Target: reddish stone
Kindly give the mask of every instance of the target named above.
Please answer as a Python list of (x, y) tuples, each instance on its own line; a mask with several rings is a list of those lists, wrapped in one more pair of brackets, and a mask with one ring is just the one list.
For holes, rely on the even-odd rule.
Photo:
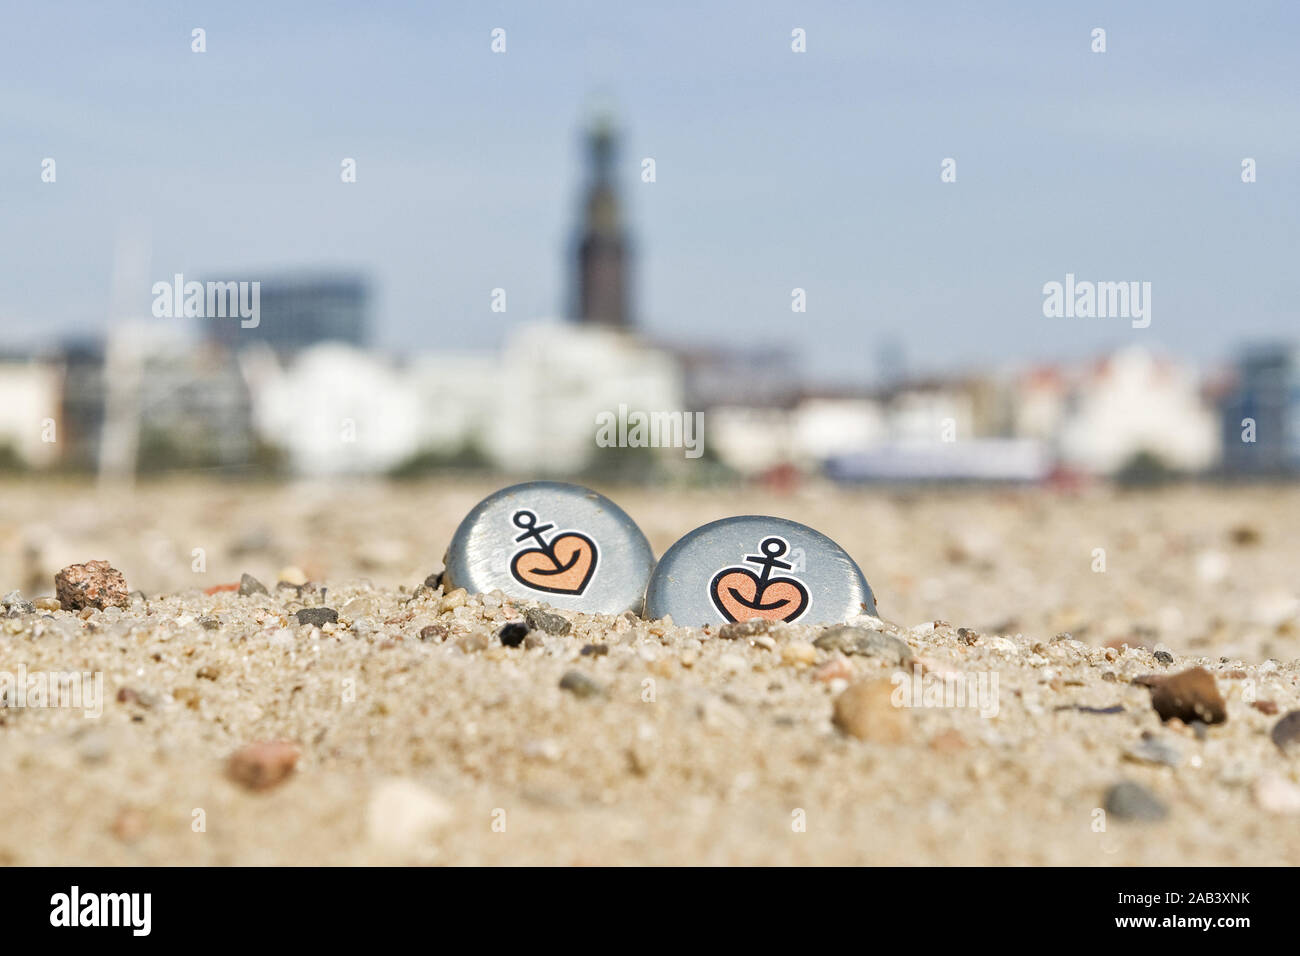
[(271, 788), (283, 782), (292, 772), (300, 755), (297, 746), (288, 742), (277, 741), (253, 743), (242, 748), (230, 757), (227, 766), (227, 777), (250, 790), (259, 791)]
[(64, 610), (81, 610), (87, 608), (102, 609), (111, 606), (126, 607), (129, 603), (129, 593), (124, 576), (105, 560), (93, 560), (82, 564), (72, 565), (63, 569), (55, 575), (56, 596)]

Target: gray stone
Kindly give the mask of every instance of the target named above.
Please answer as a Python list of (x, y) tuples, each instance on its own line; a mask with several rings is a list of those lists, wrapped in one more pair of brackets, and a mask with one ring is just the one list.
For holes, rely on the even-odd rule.
[(1124, 753), (1125, 758), (1137, 762), (1176, 767), (1183, 761), (1183, 755), (1176, 747), (1154, 735), (1147, 733), (1141, 739)]
[(1105, 809), (1107, 814), (1121, 821), (1144, 822), (1155, 822), (1165, 819), (1168, 815), (1168, 807), (1146, 788), (1132, 781), (1123, 781), (1112, 786), (1107, 793), (1105, 799)]
[(1285, 755), (1300, 752), (1300, 710), (1293, 710), (1281, 718), (1274, 726), (1271, 732), (1271, 739)]
[(338, 614), (336, 610), (326, 607), (301, 608), (297, 613), (297, 620), (300, 625), (306, 624), (321, 627), (329, 623), (338, 623)]
[(256, 594), (269, 594), (267, 588), (257, 579), (250, 574), (244, 573), (241, 578), (238, 592), (240, 596), (246, 597)]
[(875, 657), (885, 660), (889, 664), (903, 667), (912, 663), (914, 655), (910, 647), (899, 639), (877, 630), (851, 626), (837, 626), (826, 630), (814, 640), (814, 645), (821, 650), (839, 651), (847, 655), (857, 655)]
[(1, 603), (10, 610), (11, 615), (20, 614), (34, 613), (36, 609), (34, 604), (24, 598), (19, 591), (15, 590), (4, 596)]
[(539, 607), (535, 607), (524, 610), (524, 618), (531, 629), (558, 636), (567, 635), (571, 629), (571, 623), (567, 618)]
[(1156, 661), (1162, 664), (1169, 665), (1173, 663), (1174, 661), (1173, 655), (1166, 651), (1162, 650), (1156, 650), (1153, 655)]
[(604, 692), (603, 686), (580, 671), (570, 670), (564, 674), (559, 683), (559, 687), (581, 698), (588, 698), (600, 695)]

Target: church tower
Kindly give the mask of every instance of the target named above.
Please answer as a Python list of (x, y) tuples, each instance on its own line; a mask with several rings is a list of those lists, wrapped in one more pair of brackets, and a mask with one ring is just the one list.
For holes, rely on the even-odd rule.
[(615, 186), (616, 135), (608, 118), (599, 118), (587, 133), (588, 175), (583, 221), (578, 239), (575, 316), (581, 324), (626, 329), (631, 326), (628, 253)]

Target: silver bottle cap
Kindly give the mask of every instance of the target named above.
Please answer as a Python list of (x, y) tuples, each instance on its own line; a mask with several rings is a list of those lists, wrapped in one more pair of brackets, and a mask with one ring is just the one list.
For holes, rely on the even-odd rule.
[(655, 560), (649, 542), (631, 518), (610, 500), (589, 489), (567, 483), (540, 481), (509, 486), (485, 498), (462, 520), (449, 545), (445, 560), (444, 585), (447, 589), (462, 587), (474, 594), (499, 590), (517, 600), (532, 599), (563, 609), (595, 613), (641, 612), (647, 582)]
[(675, 625), (698, 626), (764, 618), (775, 621), (818, 624), (841, 623), (858, 613), (876, 614), (874, 596), (860, 569), (842, 548), (816, 530), (786, 519), (751, 515), (717, 520), (687, 533), (664, 554), (654, 571), (647, 590), (645, 616), (653, 620), (670, 614)]

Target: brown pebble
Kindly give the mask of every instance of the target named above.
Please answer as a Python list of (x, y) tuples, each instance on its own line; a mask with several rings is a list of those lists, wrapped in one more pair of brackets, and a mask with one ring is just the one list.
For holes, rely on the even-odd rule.
[(941, 754), (950, 754), (959, 752), (968, 748), (968, 744), (960, 732), (950, 727), (929, 740), (930, 749)]
[(1300, 710), (1293, 710), (1281, 718), (1274, 726), (1270, 735), (1273, 741), (1283, 753), (1290, 754), (1300, 749)]
[(118, 692), (116, 698), (119, 703), (139, 706), (145, 708), (151, 708), (155, 702), (152, 694), (145, 693), (141, 693), (130, 687), (123, 687)]
[(102, 609), (109, 606), (127, 607), (129, 603), (129, 590), (123, 575), (105, 560), (94, 560), (66, 567), (55, 575), (55, 585), (57, 597), (63, 609), (80, 610), (87, 607)]
[(892, 681), (886, 678), (859, 681), (847, 688), (835, 699), (833, 707), (833, 722), (841, 731), (858, 739), (879, 743), (893, 744), (902, 741), (904, 729), (904, 720), (899, 708), (893, 705), (892, 698), (894, 685)]
[(423, 641), (437, 640), (440, 641), (445, 640), (450, 632), (448, 625), (438, 623), (423, 626), (419, 633), (419, 638)]
[(1212, 674), (1203, 667), (1195, 667), (1170, 676), (1151, 684), (1151, 704), (1164, 722), (1177, 717), (1189, 725), (1198, 720), (1206, 724), (1215, 724), (1227, 721), (1226, 705)]
[(112, 825), (112, 831), (115, 837), (125, 843), (134, 843), (144, 835), (148, 828), (148, 817), (143, 811), (133, 808), (124, 808), (117, 816)]
[(295, 767), (300, 755), (297, 746), (288, 742), (277, 741), (253, 743), (242, 748), (231, 756), (227, 764), (227, 776), (233, 781), (253, 791), (262, 791), (278, 785), (288, 777)]
[(173, 699), (180, 703), (184, 703), (189, 709), (198, 710), (200, 703), (200, 695), (196, 688), (189, 686), (183, 686), (174, 689), (172, 692)]
[(220, 675), (220, 670), (216, 666), (210, 665), (205, 665), (196, 670), (196, 677), (200, 679), (205, 679), (213, 681), (217, 680)]
[(1277, 714), (1279, 710), (1278, 705), (1273, 700), (1259, 700), (1252, 703), (1253, 707), (1263, 714), (1272, 716)]
[(61, 610), (62, 606), (58, 599), (47, 597), (34, 598), (33, 604), (38, 610), (56, 611)]

